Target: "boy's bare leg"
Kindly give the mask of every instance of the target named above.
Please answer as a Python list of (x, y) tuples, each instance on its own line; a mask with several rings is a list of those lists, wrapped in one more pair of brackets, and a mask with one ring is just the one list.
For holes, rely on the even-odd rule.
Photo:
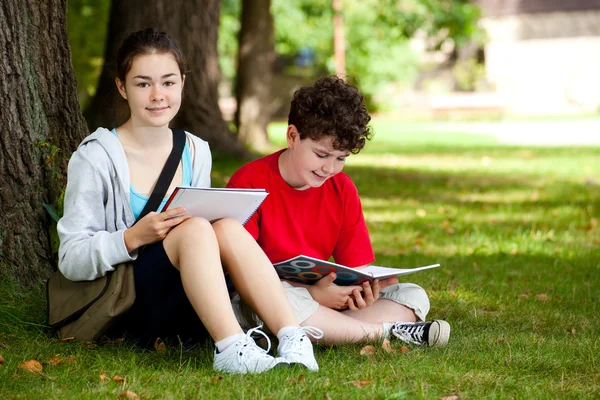
[(397, 303), (391, 300), (379, 298), (369, 307), (355, 311), (351, 310), (347, 310), (343, 311), (344, 314), (354, 319), (366, 322), (380, 324), (386, 322), (394, 322), (398, 321), (407, 322), (415, 322), (418, 318), (413, 310), (403, 305)]
[(217, 240), (212, 226), (208, 221), (198, 218), (191, 218), (174, 228), (163, 241), (166, 252), (171, 262), (180, 272), (184, 289), (191, 304), (214, 341), (217, 342), (230, 336), (243, 332), (237, 321), (231, 305), (221, 263)]
[(323, 330), (325, 337), (318, 342), (329, 345), (379, 340), (383, 337), (383, 322), (393, 322), (397, 321), (410, 322), (415, 322), (416, 318), (415, 313), (411, 309), (387, 299), (379, 299), (371, 306), (365, 309), (356, 311), (348, 310), (341, 312), (322, 306), (319, 307), (317, 311), (301, 324), (304, 326), (309, 325)]
[(236, 289), (240, 296), (258, 315), (262, 319), (272, 332), (276, 334), (282, 327), (299, 325), (278, 277), (269, 259), (253, 238), (239, 222), (231, 219), (223, 219), (214, 223), (213, 227), (217, 237), (222, 260), (225, 267), (232, 279)]
[(313, 326), (322, 330), (324, 334), (323, 339), (319, 339), (319, 343), (327, 345), (333, 345), (347, 343), (355, 343), (367, 341), (381, 340), (383, 333), (383, 328), (382, 324), (372, 323), (359, 320), (351, 317), (343, 313), (320, 305), (316, 312), (303, 322), (301, 326)]

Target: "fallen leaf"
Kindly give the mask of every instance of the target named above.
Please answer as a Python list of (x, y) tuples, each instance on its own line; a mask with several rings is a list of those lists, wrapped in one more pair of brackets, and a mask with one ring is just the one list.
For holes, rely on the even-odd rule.
[(356, 387), (360, 389), (361, 388), (365, 386), (368, 386), (372, 384), (373, 383), (369, 380), (358, 380), (360, 381), (355, 381), (351, 383)]
[(576, 333), (576, 329), (575, 328), (571, 328), (570, 331), (571, 334), (575, 335)]
[(423, 240), (419, 239), (418, 238), (415, 242), (415, 246), (422, 246), (423, 244)]
[(139, 399), (138, 395), (134, 392), (127, 390), (122, 392), (119, 395), (120, 398), (135, 399)]
[(106, 374), (103, 373), (102, 375), (101, 373), (99, 377), (102, 383), (108, 383), (109, 381), (109, 380)]
[(376, 351), (375, 347), (371, 345), (367, 345), (362, 348), (360, 352), (361, 355), (368, 355), (366, 356), (374, 355)]
[(154, 347), (157, 352), (161, 354), (166, 354), (167, 349), (165, 343), (159, 338), (157, 338), (154, 343)]
[(505, 366), (509, 366), (510, 362), (510, 360), (506, 359), (504, 362)]
[(455, 232), (453, 228), (451, 227), (450, 227), (446, 229), (446, 234), (451, 235), (453, 235)]
[(96, 349), (98, 347), (97, 344), (96, 344), (92, 342), (88, 341), (83, 343), (84, 346), (89, 349)]
[(457, 394), (451, 394), (453, 395), (446, 396), (441, 399), (443, 400), (456, 400), (460, 399), (460, 396)]
[(441, 215), (442, 214), (446, 212), (446, 208), (442, 206), (441, 205), (438, 209), (438, 211)]
[(56, 341), (59, 343), (66, 343), (74, 341), (76, 339), (73, 337), (69, 337), (65, 338), (59, 339)]
[(392, 346), (389, 340), (390, 339), (385, 338), (383, 341), (382, 346), (381, 346), (384, 351), (388, 353), (392, 353), (395, 351)]
[(549, 296), (545, 293), (541, 293), (536, 295), (536, 299), (539, 301), (545, 302), (545, 301), (549, 300)]
[(291, 377), (287, 379), (287, 382), (291, 384), (301, 384), (305, 383), (305, 376), (306, 375), (302, 374), (297, 377)]
[(0, 365), (4, 363), (5, 361), (5, 360), (1, 354), (0, 355)]
[(48, 362), (49, 365), (54, 366), (61, 364), (63, 361), (63, 359), (57, 354), (49, 359)]
[(525, 293), (523, 293), (518, 296), (521, 298), (529, 298), (529, 294)]
[(416, 211), (416, 215), (420, 217), (425, 217), (427, 213), (426, 212), (424, 209), (419, 209)]
[(221, 375), (217, 376), (214, 376), (209, 379), (210, 384), (211, 383), (215, 383), (225, 378)]
[(30, 373), (41, 373), (43, 368), (41, 364), (41, 363), (36, 360), (28, 360), (18, 365), (18, 368), (20, 368)]
[(126, 379), (118, 375), (114, 375), (112, 378), (112, 381), (116, 383), (125, 383), (126, 381)]
[(410, 352), (410, 349), (408, 347), (404, 346), (403, 345), (400, 349), (401, 354), (402, 353), (406, 353)]
[(502, 344), (506, 342), (507, 341), (503, 338), (500, 338), (496, 340), (496, 344)]
[(452, 297), (456, 297), (458, 295), (454, 292), (456, 291), (451, 291), (450, 294)]

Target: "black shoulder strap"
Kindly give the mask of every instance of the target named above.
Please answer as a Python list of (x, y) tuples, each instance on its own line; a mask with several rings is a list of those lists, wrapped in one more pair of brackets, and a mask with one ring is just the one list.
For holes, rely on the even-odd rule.
[(138, 221), (150, 212), (157, 210), (165, 196), (168, 189), (172, 181), (181, 159), (186, 140), (186, 135), (184, 131), (180, 129), (173, 129), (173, 148), (163, 168), (151, 195), (148, 201), (136, 221)]

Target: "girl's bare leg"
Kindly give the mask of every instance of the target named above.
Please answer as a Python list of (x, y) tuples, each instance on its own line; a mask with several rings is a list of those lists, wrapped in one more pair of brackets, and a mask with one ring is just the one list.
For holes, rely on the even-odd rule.
[(208, 221), (198, 218), (191, 218), (174, 228), (163, 241), (166, 252), (171, 262), (180, 272), (184, 289), (191, 304), (214, 341), (217, 342), (232, 335), (243, 332), (237, 321), (231, 305), (223, 272), (217, 239), (212, 226)]
[(288, 326), (298, 326), (296, 319), (282, 285), (270, 261), (253, 238), (240, 223), (232, 219), (222, 219), (212, 224), (218, 241), (222, 261), (242, 299), (253, 309), (266, 324), (273, 333), (277, 333), (282, 328)]

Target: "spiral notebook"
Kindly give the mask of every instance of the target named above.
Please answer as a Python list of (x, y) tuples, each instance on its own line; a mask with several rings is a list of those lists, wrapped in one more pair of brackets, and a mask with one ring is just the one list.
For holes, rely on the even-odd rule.
[(211, 222), (223, 218), (232, 218), (237, 220), (244, 224), (248, 221), (260, 206), (268, 194), (266, 190), (260, 189), (218, 188), (207, 188), (183, 186), (178, 186), (173, 192), (162, 210), (164, 211), (179, 207), (185, 207), (188, 213), (195, 217), (199, 217), (204, 218)]

